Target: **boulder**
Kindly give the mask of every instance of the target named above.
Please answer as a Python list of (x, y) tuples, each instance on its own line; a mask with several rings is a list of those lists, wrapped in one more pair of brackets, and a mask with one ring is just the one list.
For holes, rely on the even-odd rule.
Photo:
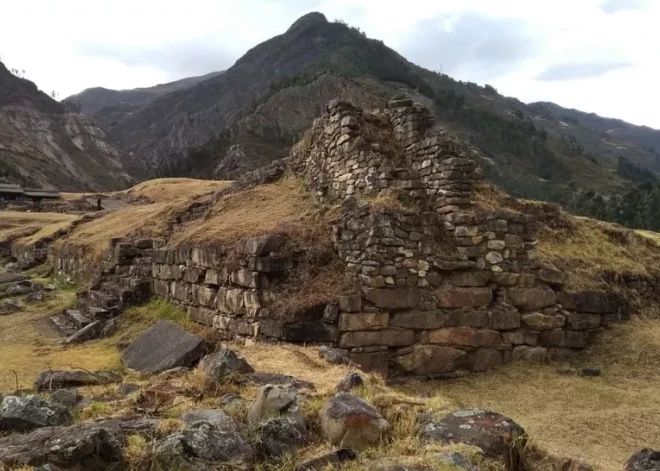
[(221, 409), (200, 409), (198, 410), (191, 410), (181, 415), (181, 420), (185, 423), (187, 427), (193, 427), (199, 423), (206, 423), (222, 429), (229, 429), (234, 428), (234, 421), (228, 414)]
[(76, 332), (67, 338), (65, 342), (68, 344), (72, 344), (81, 343), (98, 338), (104, 326), (104, 322), (98, 320), (92, 322)]
[(579, 293), (563, 292), (559, 292), (558, 301), (564, 309), (571, 311), (576, 311), (584, 313), (603, 314), (612, 313), (616, 313), (625, 306), (624, 300), (618, 295), (614, 293), (594, 292), (583, 292)]
[(55, 403), (60, 404), (68, 408), (73, 408), (82, 400), (82, 396), (78, 392), (76, 389), (62, 389), (54, 391), (52, 394), (51, 392), (50, 398), (51, 402)]
[(648, 448), (646, 449), (642, 449), (633, 454), (626, 462), (624, 467), (624, 471), (660, 471), (660, 452)]
[(275, 233), (273, 234), (269, 234), (253, 238), (246, 240), (245, 245), (246, 252), (250, 255), (257, 256), (265, 256), (272, 252), (278, 251), (286, 242), (286, 238), (284, 234)]
[[(181, 469), (180, 460), (208, 466), (210, 462), (219, 467), (224, 466), (228, 469), (234, 469), (241, 470), (250, 469), (255, 457), (254, 449), (243, 435), (236, 430), (221, 429), (207, 423), (200, 422), (180, 433), (171, 435), (158, 444), (156, 448), (156, 453), (159, 457), (159, 464), (164, 465), (166, 469)], [(198, 469), (210, 469), (207, 467), (201, 467)]]
[(38, 396), (31, 395), (29, 396), (8, 396), (4, 397), (0, 406), (0, 431), (12, 431), (24, 432), (43, 427), (62, 425), (70, 421), (71, 418), (67, 408), (61, 404), (57, 403), (49, 403), (45, 401)]
[(254, 369), (243, 357), (238, 355), (231, 350), (227, 349), (223, 349), (218, 352), (207, 355), (201, 360), (200, 365), (206, 376), (208, 381), (215, 383), (230, 380), (232, 376), (239, 374), (253, 373)]
[(44, 299), (44, 294), (43, 290), (37, 290), (39, 291), (34, 291), (28, 294), (27, 295), (25, 299), (27, 303), (35, 303), (42, 302)]
[(22, 281), (27, 280), (27, 277), (19, 273), (8, 271), (0, 271), (0, 284), (9, 283), (13, 283)]
[(27, 282), (21, 282), (13, 283), (9, 286), (5, 292), (5, 296), (11, 296), (26, 295), (32, 292), (33, 288), (30, 282), (26, 281)]
[(127, 347), (122, 354), (122, 361), (130, 368), (142, 372), (156, 374), (180, 366), (188, 367), (196, 364), (207, 350), (207, 343), (199, 336), (188, 332), (172, 322), (163, 321), (154, 325), (140, 336)]
[(87, 423), (74, 425), (67, 427), (50, 427), (38, 429), (28, 434), (16, 434), (0, 438), (0, 462), (10, 467), (29, 466), (37, 466), (48, 463), (57, 468), (68, 469), (78, 469), (88, 471), (104, 471), (116, 467), (121, 470), (122, 456), (121, 429), (114, 427), (107, 427), (102, 423)]
[(341, 448), (306, 461), (298, 465), (295, 469), (295, 471), (324, 471), (330, 467), (334, 467), (348, 461), (356, 460), (358, 456), (357, 452), (351, 449), (345, 448)]
[(78, 370), (68, 370), (64, 371), (56, 370), (48, 370), (40, 373), (35, 381), (34, 388), (37, 390), (54, 390), (80, 386), (108, 384), (121, 382), (121, 375), (113, 371), (95, 371), (91, 372)]
[(466, 352), (452, 347), (435, 345), (422, 345), (418, 344), (413, 346), (411, 352), (404, 355), (397, 356), (394, 360), (394, 364), (397, 369), (402, 372), (419, 376), (441, 374), (459, 369), (462, 365), (466, 356)]
[(305, 428), (305, 423), (302, 411), (298, 404), (298, 396), (297, 391), (293, 388), (270, 384), (267, 384), (259, 390), (255, 399), (248, 411), (247, 419), (250, 424), (256, 424), (267, 418), (276, 417), (290, 418), (301, 427)]
[(388, 438), (391, 431), (391, 426), (383, 417), (373, 405), (357, 396), (347, 393), (339, 393), (328, 400), (320, 413), (321, 421), (321, 428), (326, 439), (336, 446), (340, 444), (353, 449), (360, 450), (378, 443), (382, 440)]
[(258, 454), (264, 458), (278, 458), (283, 456), (288, 453), (292, 452), (307, 442), (307, 437), (304, 429), (292, 418), (278, 417), (269, 419), (259, 424), (256, 430), (256, 435), (258, 438)]
[(116, 393), (121, 396), (126, 396), (131, 394), (140, 390), (140, 386), (136, 384), (130, 383), (121, 383), (117, 388)]
[(364, 381), (362, 377), (359, 373), (355, 372), (351, 372), (344, 376), (337, 385), (335, 389), (338, 392), (349, 392), (354, 389), (362, 387), (364, 385)]
[(324, 359), (330, 363), (339, 365), (346, 364), (346, 365), (351, 363), (350, 360), (344, 351), (334, 348), (326, 346), (321, 346), (318, 351), (319, 357)]
[(16, 301), (12, 299), (4, 299), (0, 304), (0, 315), (10, 314), (22, 311), (23, 307)]
[(447, 452), (445, 453), (440, 453), (432, 455), (432, 458), (437, 461), (444, 465), (451, 467), (452, 469), (456, 469), (468, 471), (479, 471), (480, 468), (474, 464), (462, 454), (457, 452)]
[(55, 285), (53, 284), (46, 284), (43, 286), (43, 290), (49, 292), (55, 291), (56, 289)]
[(270, 384), (272, 385), (289, 386), (298, 390), (304, 389), (315, 390), (315, 385), (307, 381), (298, 379), (292, 376), (273, 373), (251, 373), (244, 376), (247, 381), (248, 382), (259, 385), (266, 385)]
[(423, 426), (420, 432), (420, 436), (425, 442), (458, 443), (479, 447), (487, 457), (499, 459), (507, 459), (511, 457), (516, 460), (518, 451), (524, 444), (526, 437), (524, 429), (512, 420), (497, 413), (478, 409), (468, 409), (454, 412), (437, 421), (433, 421)]

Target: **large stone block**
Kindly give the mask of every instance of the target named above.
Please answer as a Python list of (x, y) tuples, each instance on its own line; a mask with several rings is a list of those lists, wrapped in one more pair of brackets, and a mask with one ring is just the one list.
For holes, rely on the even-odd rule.
[(261, 298), (259, 290), (248, 290), (244, 292), (244, 304), (247, 315), (253, 317), (259, 315), (260, 310), (262, 306)]
[(450, 278), (450, 284), (461, 287), (481, 287), (486, 285), (490, 280), (493, 273), (489, 271), (471, 271), (467, 272), (453, 272)]
[(575, 313), (571, 313), (568, 317), (568, 328), (575, 330), (589, 330), (598, 328), (601, 324), (602, 315), (598, 314), (589, 314)]
[[(277, 257), (259, 257), (254, 260), (253, 269), (258, 272), (265, 273), (278, 273), (290, 270), (293, 266), (292, 260), (286, 256), (279, 256)], [(252, 269), (252, 263), (250, 267)]]
[(511, 273), (503, 272), (501, 273), (493, 273), (491, 281), (496, 284), (502, 286), (512, 286), (529, 285), (533, 283), (536, 277), (532, 274), (516, 273)]
[(541, 332), (539, 339), (539, 343), (544, 346), (553, 347), (566, 347), (574, 349), (581, 349), (587, 347), (587, 334), (583, 331), (565, 331), (560, 330), (556, 331), (547, 331)]
[(364, 371), (378, 373), (387, 378), (389, 371), (389, 355), (387, 351), (380, 351), (378, 352), (352, 352), (348, 354), (351, 362), (359, 366)]
[(468, 328), (443, 328), (428, 333), (428, 342), (432, 344), (454, 345), (474, 347), (478, 347), (498, 344), (500, 340), (500, 335), (497, 331)]
[(541, 281), (553, 286), (562, 286), (566, 283), (567, 277), (566, 273), (556, 270), (549, 268), (540, 268), (537, 273), (537, 278)]
[(559, 292), (558, 301), (565, 310), (587, 313), (603, 314), (610, 313), (616, 313), (625, 306), (624, 300), (614, 293), (592, 292), (573, 293), (567, 292)]
[(488, 371), (502, 364), (503, 358), (503, 354), (502, 352), (492, 348), (481, 348), (474, 353), (474, 362), (472, 368), (475, 371)]
[(155, 280), (153, 282), (153, 287), (154, 293), (158, 296), (163, 297), (167, 297), (169, 293), (169, 284), (167, 281)]
[(187, 331), (172, 322), (163, 321), (156, 324), (142, 334), (122, 352), (122, 361), (130, 368), (140, 371), (154, 374), (178, 367), (189, 367), (193, 365), (203, 356), (207, 349), (207, 344), (202, 338)]
[(513, 350), (512, 357), (514, 361), (523, 361), (533, 363), (544, 363), (548, 358), (548, 349), (543, 347), (516, 346)]
[(193, 285), (193, 300), (195, 303), (205, 307), (211, 307), (215, 306), (217, 291), (216, 289), (204, 286), (197, 285)]
[(340, 348), (351, 348), (373, 346), (406, 346), (412, 344), (414, 339), (414, 331), (405, 329), (396, 329), (390, 328), (377, 331), (365, 331), (349, 332), (341, 334), (339, 345)]
[(282, 339), (291, 342), (299, 343), (318, 342), (332, 342), (336, 341), (337, 335), (337, 331), (336, 327), (327, 324), (319, 320), (308, 320), (289, 323), (285, 324), (282, 328)]
[(360, 295), (349, 295), (345, 296), (339, 296), (339, 309), (343, 312), (347, 312), (351, 313), (360, 312), (361, 308), (362, 300)]
[(554, 305), (557, 301), (555, 292), (549, 288), (522, 288), (514, 287), (508, 289), (508, 298), (509, 302), (519, 309), (526, 311), (530, 311), (540, 309)]
[(226, 283), (226, 276), (223, 275), (221, 270), (212, 269), (208, 269), (205, 274), (204, 283), (208, 285), (217, 286), (221, 285)]
[(455, 327), (487, 327), (489, 323), (489, 313), (484, 309), (478, 310), (470, 308), (466, 308), (458, 310), (453, 310), (449, 311), (449, 319), (446, 326)]
[(198, 283), (199, 281), (204, 279), (205, 274), (204, 269), (195, 267), (186, 267), (184, 274), (184, 281), (191, 283)]
[(531, 329), (537, 331), (553, 330), (558, 329), (564, 326), (566, 321), (565, 317), (560, 314), (554, 314), (548, 315), (538, 312), (535, 312), (522, 315), (522, 320), (525, 325)]
[(390, 316), (390, 326), (420, 330), (432, 330), (441, 328), (446, 326), (450, 315), (447, 312), (439, 310), (432, 311), (412, 311), (395, 313)]
[(451, 347), (435, 345), (414, 345), (410, 353), (394, 358), (393, 363), (397, 371), (408, 374), (417, 375), (428, 375), (448, 373), (462, 367), (465, 359), (467, 355), (465, 351)]
[(179, 301), (188, 302), (191, 300), (191, 290), (189, 285), (183, 282), (172, 282), (170, 287), (170, 291), (173, 297)]
[(526, 345), (535, 346), (538, 342), (538, 333), (530, 331), (526, 329), (520, 329), (510, 332), (506, 332), (502, 334), (502, 341), (507, 344), (516, 345)]
[(286, 243), (286, 237), (282, 234), (276, 233), (274, 234), (270, 234), (248, 239), (245, 244), (246, 251), (249, 255), (260, 256), (265, 256), (272, 252), (278, 251)]
[(379, 330), (387, 327), (389, 319), (389, 313), (342, 313), (339, 317), (339, 331)]
[(494, 307), (490, 312), (490, 328), (497, 330), (510, 330), (519, 328), (521, 324), (521, 315), (519, 311), (512, 306), (504, 304)]
[(249, 270), (243, 269), (239, 269), (231, 274), (230, 280), (232, 284), (247, 288), (258, 288), (258, 274)]
[(420, 291), (416, 289), (366, 289), (364, 293), (364, 297), (379, 308), (392, 309), (409, 309), (417, 307), (421, 301), (422, 296)]
[(451, 308), (470, 307), (486, 306), (492, 301), (493, 295), (492, 289), (487, 287), (477, 287), (473, 288), (440, 288), (435, 290), (439, 307)]

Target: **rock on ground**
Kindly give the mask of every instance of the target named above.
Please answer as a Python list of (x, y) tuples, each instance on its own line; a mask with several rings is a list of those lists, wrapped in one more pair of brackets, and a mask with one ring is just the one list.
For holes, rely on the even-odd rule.
[(4, 397), (0, 406), (0, 431), (13, 431), (24, 432), (43, 427), (62, 425), (70, 421), (71, 417), (66, 406), (58, 403), (49, 403), (37, 396), (31, 395), (29, 396), (8, 396)]
[(60, 404), (68, 408), (73, 408), (82, 400), (82, 396), (77, 393), (79, 392), (75, 389), (61, 389), (53, 392), (50, 397), (51, 402), (55, 403)]
[(339, 393), (328, 400), (320, 413), (322, 430), (327, 440), (336, 445), (340, 444), (344, 446), (358, 450), (376, 444), (389, 436), (391, 429), (390, 425), (373, 405), (357, 396), (347, 393)]
[(265, 385), (270, 384), (275, 385), (290, 386), (298, 390), (305, 389), (314, 390), (315, 388), (313, 383), (303, 380), (298, 379), (292, 376), (272, 373), (250, 373), (245, 376), (247, 381), (259, 385)]
[(67, 427), (50, 427), (38, 429), (28, 434), (15, 434), (0, 439), (0, 462), (10, 467), (27, 466), (38, 466), (48, 463), (58, 468), (69, 469), (76, 467), (81, 470), (90, 471), (104, 471), (120, 465), (123, 460), (121, 439), (122, 435), (122, 428), (114, 424), (106, 422), (78, 424)]
[(624, 469), (624, 471), (660, 471), (660, 452), (650, 449), (642, 449), (633, 454), (626, 462)]
[(433, 421), (423, 426), (420, 433), (421, 438), (427, 442), (461, 443), (479, 447), (487, 457), (506, 459), (512, 458), (518, 460), (517, 451), (525, 445), (526, 435), (524, 429), (512, 420), (497, 413), (478, 409), (468, 409), (454, 412), (437, 421)]
[(19, 273), (8, 271), (6, 272), (2, 271), (4, 272), (0, 272), (0, 284), (7, 283), (12, 283), (27, 280), (27, 277)]
[(350, 364), (351, 362), (344, 352), (338, 349), (333, 348), (325, 346), (321, 346), (318, 351), (319, 357), (324, 359), (330, 363), (339, 365), (344, 364)]
[(44, 299), (44, 294), (43, 290), (37, 290), (39, 291), (34, 291), (28, 294), (25, 299), (27, 303), (35, 303), (42, 302)]
[(0, 304), (0, 315), (6, 314), (10, 314), (22, 311), (22, 307), (17, 301), (10, 299), (5, 299)]
[(265, 419), (273, 417), (280, 417), (289, 418), (295, 421), (300, 427), (305, 428), (305, 423), (303, 414), (298, 402), (298, 395), (296, 389), (271, 384), (267, 384), (259, 390), (255, 399), (248, 411), (247, 419), (250, 424), (257, 424)]
[(359, 373), (355, 372), (351, 372), (344, 376), (340, 381), (335, 388), (337, 392), (349, 392), (354, 389), (362, 387), (364, 385), (364, 381), (362, 377)]
[(204, 357), (200, 363), (202, 369), (206, 375), (209, 382), (217, 383), (227, 379), (232, 375), (239, 374), (253, 373), (254, 369), (243, 357), (228, 349), (223, 349), (218, 352), (210, 354)]
[(53, 390), (90, 385), (100, 385), (121, 382), (121, 375), (113, 371), (95, 371), (91, 372), (79, 370), (68, 370), (64, 371), (58, 370), (48, 370), (40, 373), (35, 381), (34, 388), (37, 390)]
[(207, 344), (202, 338), (185, 330), (172, 322), (164, 321), (154, 325), (129, 345), (122, 354), (122, 360), (128, 367), (138, 371), (156, 374), (177, 367), (184, 366), (188, 367), (194, 365), (203, 355), (207, 349)]
[(199, 462), (206, 463), (211, 462), (215, 465), (223, 465), (229, 469), (248, 469), (254, 460), (255, 455), (254, 450), (245, 437), (235, 430), (223, 430), (206, 423), (199, 423), (183, 432), (171, 435), (161, 442), (157, 447), (157, 454), (161, 456), (162, 464), (166, 466), (178, 466), (181, 460), (195, 463)]
[(269, 419), (259, 424), (257, 428), (256, 434), (258, 438), (258, 452), (261, 457), (268, 458), (277, 458), (294, 451), (307, 442), (307, 437), (304, 429), (294, 419), (280, 417)]
[(309, 460), (302, 463), (297, 466), (295, 471), (324, 471), (330, 466), (339, 465), (344, 462), (349, 461), (356, 460), (358, 456), (357, 452), (351, 449), (345, 448), (341, 448)]
[(188, 411), (181, 415), (181, 419), (186, 425), (188, 427), (192, 427), (199, 423), (207, 423), (219, 428), (234, 428), (235, 425), (233, 419), (225, 412), (221, 409), (200, 409)]

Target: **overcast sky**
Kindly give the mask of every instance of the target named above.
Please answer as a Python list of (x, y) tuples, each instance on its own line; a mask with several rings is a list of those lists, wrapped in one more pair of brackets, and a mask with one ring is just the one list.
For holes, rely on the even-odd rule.
[(45, 91), (56, 90), (61, 98), (93, 86), (119, 89), (141, 87), (228, 68), (247, 50), (262, 41), (285, 31), (298, 17), (311, 11), (321, 11), (331, 20), (340, 19), (365, 31), (369, 37), (380, 39), (412, 61), (432, 70), (440, 70), (458, 79), (492, 84), (502, 93), (527, 102), (543, 100), (660, 129), (660, 0), (321, 0), (92, 0), (3, 0), (1, 9), (0, 58), (9, 68), (25, 69), (26, 76)]

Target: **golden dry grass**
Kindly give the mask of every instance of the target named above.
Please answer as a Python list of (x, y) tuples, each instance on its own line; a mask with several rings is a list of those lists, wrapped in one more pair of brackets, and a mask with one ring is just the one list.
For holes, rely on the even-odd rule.
[(61, 339), (50, 326), (48, 317), (60, 313), (62, 309), (73, 303), (74, 293), (70, 291), (58, 291), (49, 296), (43, 304), (29, 306), (26, 311), (0, 317), (0, 391), (14, 391), (17, 379), (19, 389), (30, 388), (39, 372), (49, 369), (82, 369), (93, 370), (114, 369), (120, 367), (118, 351), (108, 344), (94, 342), (78, 346), (68, 347), (59, 344)]
[[(142, 183), (133, 188), (120, 193), (136, 202), (121, 207), (91, 222), (79, 226), (61, 243), (81, 248), (90, 259), (98, 258), (107, 247), (108, 242), (111, 238), (132, 236), (139, 237), (157, 237), (166, 236), (169, 224), (173, 223), (173, 218), (195, 200), (209, 196), (213, 193), (229, 186), (232, 182), (185, 179), (158, 179)], [(148, 201), (139, 200), (146, 197)]]
[(542, 261), (568, 274), (570, 288), (579, 289), (601, 289), (608, 288), (608, 284), (603, 279), (603, 274), (608, 272), (627, 273), (649, 276), (657, 275), (660, 270), (660, 248), (650, 237), (652, 233), (648, 231), (642, 236), (635, 232), (610, 223), (584, 218), (566, 216), (571, 226), (553, 229), (549, 227), (542, 228), (539, 234), (539, 254)]
[(0, 211), (0, 243), (15, 240), (17, 244), (23, 245), (27, 245), (36, 241), (50, 236), (61, 229), (67, 228), (78, 217), (74, 215), (59, 213), (53, 213)]

